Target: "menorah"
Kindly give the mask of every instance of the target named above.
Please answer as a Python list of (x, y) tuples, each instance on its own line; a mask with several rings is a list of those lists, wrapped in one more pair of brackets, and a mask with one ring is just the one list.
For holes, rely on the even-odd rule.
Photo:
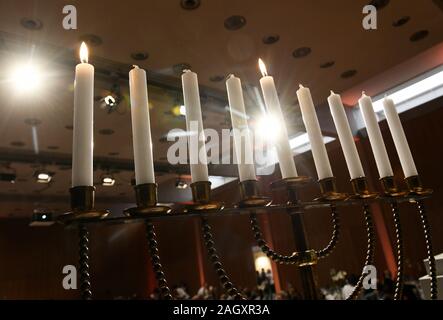
[[(319, 198), (308, 201), (300, 200), (297, 194), (299, 189), (313, 180), (309, 177), (299, 176), (275, 181), (269, 186), (274, 190), (284, 190), (287, 195), (287, 203), (273, 203), (272, 199), (260, 194), (258, 180), (247, 180), (239, 183), (240, 202), (227, 207), (211, 198), (211, 184), (208, 180), (191, 183), (193, 202), (189, 205), (183, 205), (173, 210), (169, 206), (159, 205), (157, 199), (157, 186), (154, 182), (135, 186), (136, 207), (127, 209), (119, 217), (108, 217), (109, 211), (96, 209), (94, 205), (95, 188), (91, 186), (70, 188), (72, 211), (59, 216), (59, 221), (70, 227), (78, 228), (79, 240), (79, 274), (81, 295), (82, 299), (92, 299), (89, 262), (90, 254), (88, 224), (120, 224), (133, 222), (144, 223), (146, 227), (147, 242), (150, 256), (161, 297), (165, 299), (173, 299), (161, 262), (153, 221), (179, 218), (200, 217), (203, 237), (208, 254), (222, 287), (230, 297), (240, 300), (246, 299), (232, 282), (222, 263), (217, 251), (215, 241), (208, 218), (229, 215), (249, 215), (253, 234), (258, 245), (265, 254), (276, 263), (295, 265), (300, 273), (304, 299), (319, 299), (315, 270), (315, 266), (332, 252), (338, 243), (340, 231), (339, 209), (344, 206), (362, 207), (367, 236), (366, 256), (363, 267), (373, 264), (376, 237), (372, 220), (370, 205), (375, 202), (386, 202), (391, 206), (396, 236), (397, 268), (394, 300), (400, 300), (402, 296), (404, 257), (401, 222), (398, 205), (402, 202), (408, 202), (416, 205), (422, 223), (431, 278), (430, 289), (430, 299), (437, 299), (437, 282), (435, 260), (433, 255), (430, 229), (424, 204), (424, 200), (432, 195), (432, 190), (423, 187), (419, 176), (412, 176), (405, 179), (407, 190), (400, 190), (391, 176), (380, 179), (382, 192), (378, 193), (369, 190), (366, 178), (362, 177), (350, 180), (353, 191), (352, 195), (337, 191), (334, 177), (317, 181), (321, 190)], [(257, 214), (264, 214), (276, 210), (284, 210), (290, 217), (294, 234), (296, 252), (289, 254), (281, 254), (270, 248), (263, 236), (257, 218)], [(322, 249), (311, 249), (305, 230), (303, 215), (313, 208), (330, 208), (333, 230), (329, 243)], [(364, 280), (367, 275), (364, 268), (352, 293), (346, 300), (356, 299), (362, 289)]]
[[(340, 228), (338, 211), (341, 206), (352, 205), (362, 207), (368, 241), (364, 266), (373, 264), (375, 237), (370, 208), (371, 201), (382, 201), (390, 204), (395, 225), (397, 254), (397, 270), (395, 299), (401, 299), (403, 279), (403, 253), (402, 234), (398, 203), (404, 201), (415, 202), (420, 215), (425, 237), (431, 277), (431, 299), (437, 299), (437, 280), (430, 233), (423, 200), (431, 195), (431, 190), (422, 187), (393, 99), (386, 97), (382, 103), (406, 179), (407, 191), (400, 191), (394, 182), (392, 169), (371, 99), (364, 92), (358, 100), (381, 181), (383, 191), (379, 194), (369, 191), (364, 173), (340, 95), (331, 92), (328, 101), (349, 171), (354, 192), (350, 195), (338, 192), (312, 97), (309, 89), (300, 84), (296, 92), (315, 164), (321, 192), (319, 197), (311, 201), (301, 201), (297, 195), (298, 189), (312, 180), (298, 175), (273, 76), (268, 75), (264, 62), (259, 58), (259, 65), (262, 75), (260, 83), (267, 112), (267, 129), (276, 131), (272, 143), (275, 148), (281, 173), (284, 178), (271, 184), (271, 189), (286, 190), (288, 203), (272, 204), (272, 199), (262, 196), (259, 190), (253, 161), (243, 160), (241, 154), (252, 156), (254, 151), (248, 132), (248, 125), (240, 79), (232, 74), (227, 77), (226, 84), (231, 116), (235, 149), (238, 162), (240, 202), (230, 207), (226, 207), (212, 198), (207, 165), (207, 155), (197, 73), (184, 69), (182, 76), (183, 99), (185, 108), (190, 170), (191, 174), (193, 203), (174, 210), (166, 206), (158, 205), (154, 170), (148, 101), (146, 72), (135, 65), (129, 73), (134, 154), (136, 207), (125, 210), (121, 217), (107, 218), (108, 211), (94, 209), (93, 164), (93, 87), (94, 68), (88, 61), (88, 48), (84, 42), (80, 48), (80, 64), (76, 66), (76, 76), (74, 94), (74, 122), (71, 203), (72, 211), (59, 217), (62, 222), (79, 227), (80, 276), (82, 297), (89, 300), (92, 296), (89, 272), (89, 234), (87, 228), (88, 223), (126, 223), (132, 221), (141, 221), (145, 223), (151, 259), (161, 295), (165, 299), (173, 299), (161, 264), (153, 220), (195, 216), (200, 217), (203, 231), (203, 238), (211, 261), (226, 293), (237, 300), (245, 298), (231, 281), (218, 255), (208, 217), (232, 214), (249, 214), (255, 238), (262, 251), (276, 263), (295, 265), (300, 271), (305, 299), (318, 299), (315, 265), (333, 251), (338, 241)], [(262, 234), (256, 216), (272, 210), (285, 210), (291, 218), (295, 241), (296, 251), (288, 255), (279, 253), (269, 247)], [(330, 207), (333, 227), (332, 239), (324, 248), (317, 250), (310, 248), (305, 230), (303, 216), (311, 208)], [(353, 293), (347, 299), (356, 299), (367, 275), (364, 267)], [(241, 129), (247, 134), (242, 138)]]

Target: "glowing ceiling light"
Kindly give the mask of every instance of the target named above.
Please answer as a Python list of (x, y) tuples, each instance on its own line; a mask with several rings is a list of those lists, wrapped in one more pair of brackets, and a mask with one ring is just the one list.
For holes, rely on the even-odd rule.
[(116, 100), (112, 95), (108, 95), (103, 99), (105, 103), (107, 106), (111, 106), (111, 107), (116, 105)]
[(258, 119), (254, 126), (254, 132), (256, 136), (260, 138), (269, 143), (275, 142), (280, 132), (280, 124), (277, 118), (270, 114), (266, 114), (268, 115), (262, 117)]
[[(432, 95), (426, 99), (428, 101), (420, 101), (419, 105), (424, 103), (440, 96), (441, 96), (441, 92), (437, 92), (437, 89), (443, 88), (443, 70), (440, 71), (423, 79), (414, 81), (409, 85), (398, 89), (387, 95), (388, 97), (392, 99), (397, 106), (401, 104), (426, 94), (431, 93), (435, 90), (435, 95)], [(373, 102), (374, 111), (379, 112), (383, 110), (383, 98), (379, 98)], [(414, 107), (419, 104), (414, 105), (410, 107)]]
[(35, 175), (37, 184), (38, 183), (49, 183), (52, 179), (52, 175), (51, 173), (42, 171), (43, 172), (37, 172)]
[(28, 63), (19, 66), (13, 71), (12, 80), (17, 91), (22, 92), (28, 92), (36, 89), (41, 83), (41, 73), (37, 66), (30, 63)]
[(114, 186), (115, 182), (115, 179), (113, 177), (109, 176), (106, 176), (102, 178), (102, 186)]

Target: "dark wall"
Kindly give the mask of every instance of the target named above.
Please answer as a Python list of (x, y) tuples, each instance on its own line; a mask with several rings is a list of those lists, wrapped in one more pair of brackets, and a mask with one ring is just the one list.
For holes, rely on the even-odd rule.
[[(0, 221), (0, 298), (74, 299), (79, 297), (77, 292), (64, 290), (61, 285), (63, 277), (61, 269), (67, 264), (77, 264), (77, 232), (58, 226), (46, 228), (30, 228), (27, 221), (4, 219)], [(137, 297), (146, 298), (155, 285), (148, 255), (144, 227), (142, 224), (91, 227), (91, 269), (94, 298)], [(443, 154), (442, 150), (443, 132), (441, 128), (443, 117), (442, 98), (401, 115), (417, 166), (425, 184), (435, 190), (434, 195), (427, 203), (434, 241), (435, 253), (443, 252), (443, 217), (440, 213), (443, 207), (442, 173)], [(203, 281), (217, 285), (217, 279), (201, 243), (199, 219), (175, 219), (156, 224), (160, 253), (168, 280), (171, 285), (184, 280), (194, 294)], [(249, 287), (255, 284), (254, 268), (251, 249), (255, 244), (247, 216), (215, 216), (210, 219), (220, 256), (234, 283)], [(363, 215), (359, 208), (349, 207), (340, 211), (342, 228), (340, 241), (335, 251), (318, 265), (318, 278), (321, 286), (330, 283), (329, 269), (345, 270), (351, 273), (360, 273), (364, 259), (366, 243)], [(415, 276), (424, 275), (422, 259), (426, 258), (422, 231), (417, 213), (411, 204), (401, 205), (401, 215), (404, 228), (405, 250), (407, 258), (406, 273)], [(290, 254), (295, 248), (290, 220), (284, 212), (273, 212), (262, 217), (260, 221), (264, 230), (269, 230), (268, 239), (276, 250)], [(386, 239), (377, 242), (376, 263), (379, 274), (392, 266), (392, 260), (394, 237), (390, 208), (376, 205), (373, 210), (378, 219), (378, 229), (386, 231)], [(305, 212), (306, 229), (312, 248), (323, 248), (328, 242), (332, 231), (329, 210), (322, 209)], [(333, 142), (327, 146), (339, 190), (351, 191), (345, 161), (338, 142)], [(378, 188), (378, 176), (367, 139), (363, 135), (357, 143), (372, 188)], [(383, 133), (398, 182), (403, 186), (401, 168), (386, 123), (381, 122)], [(288, 283), (298, 286), (298, 274), (293, 266), (278, 266), (278, 274), (281, 286), (285, 288)], [(232, 203), (238, 200), (237, 184), (233, 183), (215, 191), (215, 197), (228, 203)], [(312, 158), (309, 153), (296, 157), (297, 166), (300, 174), (316, 176)], [(319, 192), (316, 183), (303, 188), (299, 196), (305, 200), (314, 198)], [(265, 194), (271, 194), (267, 184), (277, 177), (264, 177), (261, 182)], [(275, 199), (283, 201), (283, 194), (274, 194)]]

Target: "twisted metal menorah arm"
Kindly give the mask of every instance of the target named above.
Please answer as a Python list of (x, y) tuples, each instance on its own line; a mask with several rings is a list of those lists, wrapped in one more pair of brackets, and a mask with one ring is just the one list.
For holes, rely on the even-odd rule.
[(396, 200), (391, 203), (391, 209), (393, 216), (395, 233), (396, 235), (397, 262), (397, 272), (396, 279), (394, 296), (394, 300), (401, 300), (402, 296), (404, 277), (404, 273), (403, 271), (404, 267), (403, 242), (402, 231), (400, 218), (400, 214), (398, 208), (398, 204)]
[(338, 242), (340, 234), (340, 220), (338, 211), (336, 206), (335, 205), (331, 205), (331, 214), (333, 229), (332, 235), (330, 240), (328, 244), (325, 248), (318, 250), (317, 253), (318, 258), (324, 258), (331, 254)]
[[(374, 259), (375, 239), (374, 227), (373, 223), (370, 209), (369, 204), (365, 203), (363, 206), (363, 211), (365, 220), (367, 236), (367, 248), (365, 262), (364, 267), (372, 264)], [(363, 285), (363, 281), (368, 274), (363, 271), (359, 278), (357, 283), (353, 291), (345, 300), (352, 300), (357, 298), (360, 292)]]
[(205, 217), (202, 217), (201, 220), (203, 232), (203, 236), (207, 251), (221, 284), (228, 294), (235, 299), (240, 300), (247, 300), (243, 296), (234, 285), (231, 281), (229, 277), (224, 269), (216, 250), (210, 225)]
[(89, 232), (84, 224), (78, 224), (79, 246), (79, 264), (80, 280), (80, 284), (81, 296), (83, 300), (91, 300), (92, 296), (90, 276), (89, 269)]
[[(290, 255), (283, 255), (276, 252), (269, 247), (264, 238), (262, 233), (255, 213), (251, 213), (250, 216), (251, 226), (257, 243), (261, 249), (269, 258), (278, 263), (285, 264), (296, 264), (300, 261), (300, 257), (297, 253), (293, 253)], [(336, 205), (331, 205), (331, 213), (333, 228), (332, 236), (327, 246), (322, 249), (316, 250), (317, 258), (325, 258), (333, 251), (337, 244), (339, 238), (340, 232), (340, 223), (338, 211)]]
[(153, 224), (147, 220), (145, 222), (149, 251), (153, 268), (158, 285), (159, 286), (160, 294), (165, 300), (171, 300), (173, 299), (164, 273), (159, 254), (158, 245), (156, 238), (155, 229)]
[(431, 277), (430, 286), (430, 298), (435, 301), (438, 297), (437, 280), (436, 266), (435, 262), (435, 258), (433, 254), (431, 233), (430, 226), (428, 220), (424, 203), (422, 200), (417, 201), (417, 205), (419, 212), (423, 228), (426, 246), (428, 262), (429, 264), (429, 276)]

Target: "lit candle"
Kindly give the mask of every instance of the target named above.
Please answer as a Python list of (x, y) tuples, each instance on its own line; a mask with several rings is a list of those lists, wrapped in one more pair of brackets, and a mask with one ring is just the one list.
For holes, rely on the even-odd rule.
[(186, 126), (189, 134), (188, 143), (192, 182), (203, 181), (208, 181), (207, 155), (205, 145), (205, 138), (203, 130), (203, 126), (199, 92), (197, 74), (189, 70), (184, 70), (182, 77), (182, 83), (185, 109), (186, 113)]
[(333, 119), (339, 138), (343, 151), (351, 179), (354, 179), (365, 176), (363, 169), (356, 146), (353, 137), (350, 127), (340, 95), (336, 94), (332, 91), (328, 98), (328, 102)]
[(393, 100), (389, 98), (385, 98), (383, 102), (384, 111), (387, 121), (401, 164), (404, 174), (406, 178), (418, 175), (418, 173), (411, 153), (404, 131), (398, 114)]
[(393, 176), (393, 173), (389, 159), (383, 139), (378, 123), (376, 115), (374, 111), (372, 101), (370, 97), (366, 96), (363, 91), (362, 96), (359, 100), (359, 104), (360, 108), (368, 134), (371, 146), (373, 152), (380, 178), (388, 177), (389, 176)]
[(80, 57), (81, 63), (76, 66), (75, 71), (74, 94), (73, 141), (72, 170), (72, 186), (93, 186), (93, 100), (94, 78), (94, 67), (88, 63), (88, 50), (86, 45), (83, 41), (80, 48)]
[(310, 142), (315, 165), (319, 180), (333, 177), (333, 175), (320, 127), (310, 92), (309, 88), (306, 88), (301, 85), (297, 91), (297, 95), (302, 115), (303, 120)]
[(274, 145), (275, 145), (280, 166), (281, 173), (283, 179), (291, 177), (296, 177), (298, 176), (289, 142), (287, 131), (278, 96), (275, 86), (273, 77), (267, 75), (266, 66), (260, 58), (259, 60), (259, 66), (263, 76), (260, 80), (261, 87), (265, 103), (269, 114), (275, 121), (279, 127), (270, 127), (269, 130), (275, 131)]
[(129, 73), (129, 83), (131, 107), (132, 130), (133, 136), (134, 161), (135, 167), (135, 179), (137, 185), (149, 183), (155, 183), (155, 178), (153, 161), (153, 157), (149, 110), (148, 102), (147, 81), (145, 70), (141, 69), (137, 66), (135, 66)]
[(238, 167), (240, 181), (251, 180), (256, 180), (255, 167), (253, 163), (253, 150), (247, 121), (241, 84), (241, 80), (233, 75), (230, 75), (226, 82), (229, 103), (234, 137), (234, 144)]

